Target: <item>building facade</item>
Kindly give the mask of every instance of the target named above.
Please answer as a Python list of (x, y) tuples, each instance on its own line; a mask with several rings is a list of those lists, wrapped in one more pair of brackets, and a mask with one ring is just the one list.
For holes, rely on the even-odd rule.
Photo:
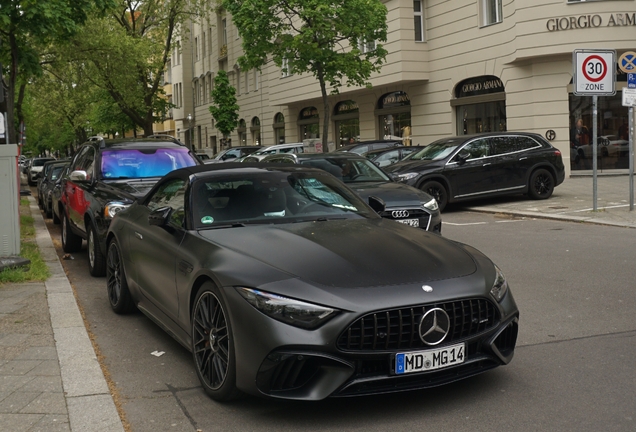
[[(561, 150), (567, 167), (574, 171), (591, 169), (592, 98), (573, 95), (573, 51), (577, 49), (611, 49), (620, 54), (636, 49), (636, 0), (387, 0), (388, 41), (383, 45), (389, 53), (381, 71), (370, 78), (372, 88), (341, 88), (339, 94), (330, 96), (329, 140), (339, 145), (353, 141), (401, 137), (407, 145), (425, 145), (443, 136), (502, 130), (535, 132), (547, 137)], [(214, 11), (200, 24), (191, 24), (190, 35), (173, 54), (170, 71), (176, 135), (196, 148), (214, 153), (228, 146), (298, 142), (308, 138), (319, 138), (322, 131), (322, 103), (317, 81), (311, 75), (291, 75), (271, 63), (261, 70), (241, 71), (236, 61), (241, 54), (241, 40), (229, 14)], [(599, 169), (628, 169), (626, 130), (629, 110), (621, 105), (621, 89), (626, 86), (626, 74), (616, 73), (616, 96), (599, 97), (598, 116), (599, 155)], [(235, 88), (240, 108), (240, 124), (227, 141), (223, 140), (208, 110), (215, 73), (222, 69), (227, 71)]]

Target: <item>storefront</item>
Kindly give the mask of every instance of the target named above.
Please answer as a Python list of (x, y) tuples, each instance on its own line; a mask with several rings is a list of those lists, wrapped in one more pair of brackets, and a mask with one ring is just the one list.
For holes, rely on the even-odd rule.
[(238, 124), (237, 131), (239, 140), (239, 144), (237, 145), (243, 146), (247, 145), (246, 123), (244, 119), (240, 119)]
[(335, 123), (336, 141), (339, 147), (359, 141), (360, 130), (359, 117), (359, 111), (358, 104), (352, 100), (348, 100), (337, 103), (334, 108), (333, 118)]
[(274, 117), (273, 129), (274, 131), (274, 144), (285, 144), (285, 118), (283, 114), (279, 112)]
[(457, 84), (455, 88), (455, 98), (451, 100), (451, 105), (456, 111), (456, 135), (465, 135), (486, 132), (507, 131), (506, 118), (506, 107), (505, 103), (506, 97), (504, 86), (502, 82), (498, 77), (487, 75), (466, 79)]
[(315, 138), (320, 138), (319, 116), (317, 108), (313, 107), (308, 107), (301, 110), (298, 120), (299, 132), (299, 136), (301, 141), (306, 139)]
[(252, 145), (261, 145), (261, 128), (260, 119), (257, 117), (253, 117), (250, 129), (252, 137)]
[(391, 92), (380, 97), (375, 114), (379, 121), (379, 126), (381, 133), (383, 139), (402, 139), (405, 145), (411, 145), (411, 109), (410, 100), (408, 94), (402, 91)]

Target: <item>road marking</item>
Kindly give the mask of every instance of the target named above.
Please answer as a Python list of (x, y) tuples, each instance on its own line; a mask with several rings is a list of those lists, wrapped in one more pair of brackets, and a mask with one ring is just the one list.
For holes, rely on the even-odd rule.
[(447, 225), (460, 226), (479, 225), (489, 224), (487, 223), (489, 222), (484, 222), (466, 223), (453, 223), (444, 221), (443, 224)]
[(529, 221), (526, 219), (518, 219), (516, 220), (507, 220), (495, 221), (495, 223), (507, 223), (518, 222), (522, 222)]

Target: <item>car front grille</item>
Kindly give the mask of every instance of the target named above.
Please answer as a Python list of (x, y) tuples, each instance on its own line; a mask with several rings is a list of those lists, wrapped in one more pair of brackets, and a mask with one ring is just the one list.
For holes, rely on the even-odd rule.
[(422, 316), (429, 310), (436, 307), (444, 310), (449, 316), (451, 325), (450, 330), (443, 343), (448, 343), (476, 335), (494, 327), (499, 320), (499, 311), (491, 301), (484, 299), (467, 299), (457, 301), (382, 311), (368, 314), (358, 319), (341, 334), (337, 341), (337, 347), (344, 351), (384, 351), (429, 348), (419, 337), (419, 326)]
[[(392, 209), (387, 209), (379, 215), (385, 218), (390, 219), (396, 220), (403, 219), (424, 218), (428, 219), (430, 217), (429, 213), (420, 208), (413, 208), (409, 209), (402, 209), (398, 210)], [(404, 211), (408, 212), (408, 216), (404, 214), (400, 214), (395, 216), (393, 214), (394, 211)]]

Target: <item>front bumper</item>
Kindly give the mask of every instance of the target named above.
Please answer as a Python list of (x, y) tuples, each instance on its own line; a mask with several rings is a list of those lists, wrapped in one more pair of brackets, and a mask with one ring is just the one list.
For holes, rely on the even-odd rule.
[(341, 349), (339, 341), (347, 328), (366, 314), (341, 313), (318, 329), (311, 331), (296, 328), (271, 319), (253, 308), (232, 288), (225, 288), (234, 333), (238, 388), (247, 393), (277, 398), (304, 400), (319, 400), (329, 397), (343, 397), (404, 391), (438, 386), (472, 376), (510, 362), (513, 356), (518, 332), (518, 311), (509, 292), (504, 311), (503, 306), (492, 304), (497, 311), (490, 326), (467, 336), (460, 335), (453, 340), (434, 347), (438, 348), (464, 342), (466, 350), (465, 361), (461, 364), (429, 372), (421, 372), (397, 376), (394, 369), (395, 354), (399, 352), (417, 352), (428, 348), (394, 349), (373, 349), (353, 350)]

